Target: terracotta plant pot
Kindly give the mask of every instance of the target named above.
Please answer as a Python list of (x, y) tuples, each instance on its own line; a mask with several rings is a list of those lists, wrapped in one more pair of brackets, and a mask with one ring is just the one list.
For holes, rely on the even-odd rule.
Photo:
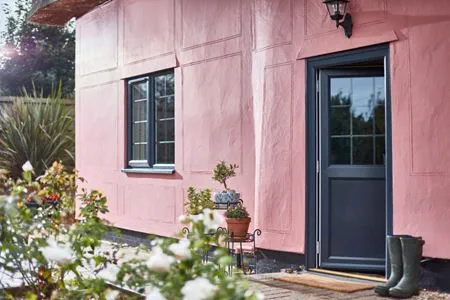
[(228, 227), (228, 231), (233, 240), (240, 240), (245, 239), (245, 237), (248, 232), (249, 225), (251, 221), (251, 220), (250, 216), (246, 218), (238, 218), (240, 219), (232, 218), (226, 218), (227, 225)]

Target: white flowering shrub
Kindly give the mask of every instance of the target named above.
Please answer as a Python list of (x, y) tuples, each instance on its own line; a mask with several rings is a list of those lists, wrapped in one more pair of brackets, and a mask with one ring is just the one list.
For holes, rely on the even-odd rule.
[[(0, 290), (9, 298), (44, 299), (108, 299), (191, 300), (240, 299), (244, 300), (261, 299), (260, 295), (249, 290), (246, 281), (236, 273), (232, 276), (227, 275), (226, 271), (233, 261), (226, 250), (220, 247), (220, 243), (225, 237), (216, 229), (223, 221), (223, 216), (216, 211), (208, 209), (197, 215), (180, 217), (180, 221), (190, 228), (189, 239), (157, 239), (152, 242), (153, 248), (144, 256), (128, 255), (118, 258), (115, 251), (103, 252), (99, 250), (104, 234), (109, 230), (106, 222), (102, 220), (101, 215), (107, 212), (106, 198), (98, 191), (86, 191), (82, 189), (78, 196), (82, 203), (76, 223), (70, 225), (65, 222), (64, 212), (67, 206), (57, 201), (74, 202), (74, 191), (80, 178), (74, 173), (60, 171), (65, 169), (59, 164), (52, 165), (54, 172), (47, 172), (45, 177), (32, 181), (32, 166), (25, 163), (23, 177), (16, 181), (1, 177), (1, 186), (5, 195), (0, 197)], [(211, 260), (207, 263), (202, 262), (202, 255), (210, 249), (212, 245), (216, 246)], [(20, 281), (22, 285), (20, 289), (11, 289), (9, 282)]]
[[(189, 239), (174, 241), (158, 239), (154, 240), (152, 250), (148, 259), (133, 259), (124, 263), (117, 277), (117, 281), (134, 290), (147, 294), (147, 299), (181, 299), (186, 300), (221, 299), (262, 299), (262, 295), (250, 291), (246, 282), (239, 273), (229, 276), (226, 271), (233, 262), (227, 250), (220, 247), (221, 241), (226, 238), (223, 233), (217, 230), (219, 226), (224, 220), (224, 216), (214, 210), (206, 209), (201, 214), (190, 216), (184, 216), (179, 220), (190, 228)], [(216, 245), (212, 259), (207, 263), (202, 262), (203, 254), (209, 251), (212, 245)]]

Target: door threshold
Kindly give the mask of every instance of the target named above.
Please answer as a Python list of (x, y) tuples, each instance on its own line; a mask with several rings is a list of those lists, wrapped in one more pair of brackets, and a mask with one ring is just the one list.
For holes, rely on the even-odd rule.
[(339, 276), (357, 279), (372, 281), (384, 283), (387, 281), (385, 278), (380, 275), (370, 274), (365, 274), (348, 272), (336, 271), (323, 269), (315, 268), (310, 268), (312, 269), (308, 269), (308, 271), (326, 274)]

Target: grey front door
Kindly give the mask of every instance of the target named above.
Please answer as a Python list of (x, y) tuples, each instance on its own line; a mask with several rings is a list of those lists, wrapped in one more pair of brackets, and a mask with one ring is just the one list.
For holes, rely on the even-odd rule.
[(319, 137), (319, 229), (319, 268), (363, 271), (383, 271), (385, 267), (386, 203), (385, 138), (385, 80), (383, 68), (357, 68), (355, 69), (326, 69), (319, 72), (320, 97)]

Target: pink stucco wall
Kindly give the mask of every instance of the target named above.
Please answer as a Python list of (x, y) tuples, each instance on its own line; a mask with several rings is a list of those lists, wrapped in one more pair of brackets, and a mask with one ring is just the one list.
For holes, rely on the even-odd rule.
[[(239, 174), (231, 183), (241, 194), (253, 217), (253, 225), (264, 230), (258, 246), (263, 248), (303, 253), (305, 245), (305, 61), (308, 57), (387, 42), (391, 43), (391, 64), (393, 151), (394, 232), (422, 235), (426, 241), (425, 255), (450, 259), (450, 240), (447, 233), (450, 226), (450, 136), (447, 131), (450, 124), (450, 92), (448, 76), (450, 68), (450, 2), (446, 0), (352, 0), (350, 9), (355, 23), (354, 34), (351, 39), (346, 39), (341, 29), (336, 30), (320, 0), (114, 0), (79, 19), (77, 23), (76, 105), (77, 115), (77, 167), (92, 187), (102, 190), (108, 196), (111, 213), (107, 217), (118, 227), (170, 236), (178, 229), (177, 218), (182, 212), (186, 189), (190, 186), (221, 188), (211, 180), (211, 171), (218, 160), (223, 159), (240, 165)], [(176, 92), (176, 173), (172, 175), (133, 175), (120, 172), (125, 163), (125, 78), (165, 69), (175, 68)]]

